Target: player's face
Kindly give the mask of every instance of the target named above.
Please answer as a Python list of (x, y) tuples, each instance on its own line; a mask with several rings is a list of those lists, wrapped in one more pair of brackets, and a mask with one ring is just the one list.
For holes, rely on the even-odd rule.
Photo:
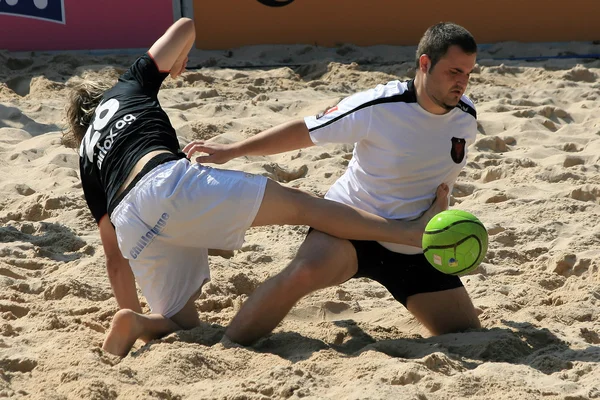
[(425, 89), (429, 98), (438, 106), (448, 110), (454, 109), (465, 92), (467, 87), (470, 75), (475, 65), (476, 59), (476, 54), (467, 54), (458, 46), (451, 46), (446, 53), (433, 68), (429, 67), (426, 75), (425, 84)]

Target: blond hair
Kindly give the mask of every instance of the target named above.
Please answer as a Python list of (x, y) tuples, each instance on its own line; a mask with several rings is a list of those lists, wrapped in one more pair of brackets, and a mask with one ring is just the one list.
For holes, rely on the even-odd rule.
[(79, 146), (89, 126), (93, 119), (95, 111), (100, 102), (104, 92), (112, 87), (112, 84), (101, 81), (84, 81), (72, 89), (69, 95), (68, 102), (66, 109), (67, 129), (63, 135), (63, 142), (66, 146), (71, 147)]

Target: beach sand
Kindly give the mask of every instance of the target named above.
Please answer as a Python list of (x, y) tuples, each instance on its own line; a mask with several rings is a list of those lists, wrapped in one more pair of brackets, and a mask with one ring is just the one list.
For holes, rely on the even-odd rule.
[[(476, 306), (482, 308), (482, 330), (431, 337), (380, 284), (360, 278), (312, 294), (302, 299), (272, 335), (247, 348), (220, 341), (225, 327), (246, 298), (265, 279), (281, 270), (293, 257), (308, 227), (267, 227), (251, 229), (241, 250), (211, 257), (212, 279), (196, 303), (204, 326), (175, 333), (144, 346), (140, 341), (124, 360), (102, 352), (100, 346), (117, 307), (105, 272), (104, 257), (96, 225), (85, 203), (79, 179), (77, 150), (62, 141), (65, 101), (69, 88), (84, 78), (115, 79), (138, 55), (129, 53), (0, 53), (0, 396), (21, 399), (197, 399), (242, 400), (289, 399), (600, 399), (600, 61), (559, 57), (600, 52), (600, 45), (589, 43), (541, 44), (500, 43), (481, 50), (467, 93), (477, 106), (479, 135), (453, 193), (451, 207), (473, 212), (487, 227), (490, 235), (489, 253), (480, 267), (462, 279)], [(319, 112), (348, 95), (391, 80), (413, 77), (414, 47), (364, 47), (345, 45), (330, 49), (311, 46), (255, 46), (226, 52), (194, 50), (189, 60), (192, 69), (176, 80), (167, 79), (159, 96), (183, 144), (198, 138), (227, 142), (243, 139), (281, 122)], [(224, 167), (262, 174), (286, 184), (323, 195), (346, 168), (352, 149), (351, 144), (316, 147), (269, 157), (245, 157), (228, 162)]]

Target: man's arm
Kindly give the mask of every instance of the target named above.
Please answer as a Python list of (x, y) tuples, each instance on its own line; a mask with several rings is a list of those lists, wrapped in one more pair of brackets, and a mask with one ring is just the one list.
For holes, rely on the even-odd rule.
[(123, 257), (118, 246), (116, 233), (107, 214), (99, 221), (99, 231), (105, 254), (107, 271), (113, 292), (120, 309), (130, 309), (138, 313), (142, 312), (137, 293), (135, 283), (135, 279), (130, 266), (128, 260)]
[(192, 47), (195, 39), (195, 28), (193, 20), (186, 18), (181, 18), (172, 25), (168, 29), (152, 46), (148, 51), (154, 60), (159, 70), (165, 72), (169, 72), (174, 79), (184, 71), (188, 54)]
[(190, 159), (194, 153), (202, 152), (208, 154), (204, 156), (198, 156), (195, 160), (200, 163), (209, 163), (222, 164), (234, 158), (247, 155), (269, 155), (309, 147), (314, 145), (310, 137), (309, 131), (303, 120), (296, 120), (273, 127), (242, 141), (229, 144), (223, 144), (201, 141), (194, 141), (189, 143), (183, 150)]

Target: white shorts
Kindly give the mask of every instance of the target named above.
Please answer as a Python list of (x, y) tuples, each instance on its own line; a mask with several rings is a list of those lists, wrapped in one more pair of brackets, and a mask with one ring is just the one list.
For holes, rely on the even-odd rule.
[(231, 250), (242, 247), (246, 230), (250, 227), (260, 207), (267, 181), (266, 177), (242, 172), (216, 169), (181, 159), (159, 165), (144, 176), (121, 201), (112, 213), (111, 219), (116, 231), (118, 243), (123, 256), (127, 258), (138, 283), (153, 313), (157, 313), (169, 318), (181, 310), (187, 302), (210, 278), (207, 248)]

